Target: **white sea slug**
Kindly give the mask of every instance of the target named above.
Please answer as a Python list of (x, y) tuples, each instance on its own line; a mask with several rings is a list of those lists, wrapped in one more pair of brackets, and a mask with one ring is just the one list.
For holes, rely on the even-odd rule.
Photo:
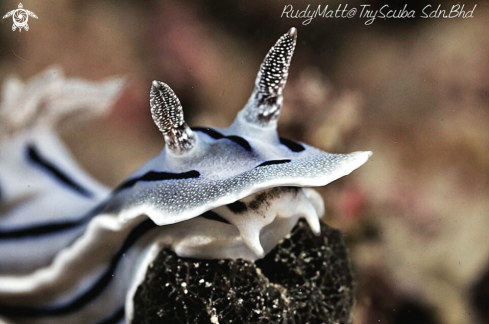
[[(271, 48), (260, 68), (251, 97), (232, 125), (225, 129), (205, 127), (191, 128), (185, 123), (179, 99), (169, 86), (159, 81), (153, 81), (150, 93), (150, 103), (153, 119), (165, 138), (165, 146), (161, 153), (147, 163), (112, 191), (94, 181), (77, 166), (49, 126), (63, 108), (86, 105), (90, 98), (106, 98), (102, 107), (108, 107), (122, 87), (118, 80), (97, 86), (64, 79), (51, 71), (25, 85), (23, 94), (20, 82), (10, 80), (5, 89), (0, 114), (12, 117), (1, 125), (6, 131), (0, 142), (0, 316), (13, 323), (117, 323), (130, 321), (133, 309), (133, 296), (150, 263), (162, 248), (170, 248), (179, 256), (203, 259), (228, 258), (255, 260), (264, 256), (294, 227), (300, 218), (305, 218), (314, 233), (320, 234), (319, 218), (324, 214), (323, 201), (317, 192), (307, 187), (323, 186), (353, 171), (366, 162), (372, 152), (357, 152), (349, 154), (329, 154), (307, 145), (278, 137), (276, 129), (289, 67), (296, 42), (296, 29), (292, 28)], [(36, 113), (36, 106), (47, 101), (44, 113)], [(27, 116), (37, 116), (36, 122), (29, 121)], [(88, 89), (98, 95), (86, 97)], [(75, 89), (83, 93), (77, 100)]]

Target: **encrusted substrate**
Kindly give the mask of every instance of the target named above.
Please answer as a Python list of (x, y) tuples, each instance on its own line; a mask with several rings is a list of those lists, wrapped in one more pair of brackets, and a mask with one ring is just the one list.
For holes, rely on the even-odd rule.
[(351, 312), (353, 304), (352, 277), (346, 248), (339, 231), (322, 224), (322, 232), (320, 237), (315, 237), (305, 222), (301, 221), (293, 230), (290, 237), (286, 239), (263, 259), (255, 262), (239, 260), (201, 260), (180, 258), (168, 250), (162, 250), (148, 270), (144, 281), (137, 290), (135, 297), (135, 305), (134, 324), (151, 323), (315, 323), (339, 324), (351, 323)]

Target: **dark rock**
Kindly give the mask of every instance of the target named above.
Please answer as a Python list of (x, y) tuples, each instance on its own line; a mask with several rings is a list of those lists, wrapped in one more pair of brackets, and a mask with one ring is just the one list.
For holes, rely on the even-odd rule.
[(148, 323), (319, 323), (335, 324), (351, 323), (351, 314), (353, 303), (353, 283), (347, 251), (339, 231), (322, 224), (322, 236), (315, 237), (305, 222), (301, 221), (293, 230), (290, 237), (286, 239), (263, 259), (255, 262), (240, 260), (199, 260), (179, 257), (169, 250), (162, 250), (147, 272), (145, 279), (136, 292), (133, 324)]

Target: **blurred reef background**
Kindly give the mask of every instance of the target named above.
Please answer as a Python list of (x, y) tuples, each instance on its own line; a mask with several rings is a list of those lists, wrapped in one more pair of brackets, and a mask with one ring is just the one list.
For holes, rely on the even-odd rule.
[[(472, 19), (377, 19), (369, 26), (364, 19), (315, 19), (305, 27), (301, 19), (287, 19), (281, 15), (285, 5), (292, 4), (295, 9), (315, 8), (320, 4), (336, 8), (340, 4), (359, 7), (360, 1), (306, 1), (238, 0), (139, 1), (25, 0), (22, 5), (40, 18), (29, 18), (30, 31), (12, 32), (12, 18), (0, 20), (0, 80), (15, 73), (25, 80), (52, 65), (60, 65), (68, 76), (99, 80), (114, 75), (127, 75), (128, 85), (111, 113), (97, 120), (62, 126), (59, 130), (76, 158), (95, 178), (113, 187), (163, 148), (163, 140), (149, 114), (149, 88), (153, 79), (161, 80), (173, 88), (183, 104), (187, 123), (192, 126), (205, 125), (224, 127), (231, 123), (250, 95), (261, 60), (277, 39), (291, 27), (298, 27), (298, 41), (285, 92), (285, 102), (279, 122), (281, 136), (296, 139), (334, 153), (371, 149), (375, 153), (366, 165), (349, 176), (321, 189), (326, 205), (326, 222), (343, 231), (350, 249), (356, 282), (355, 324), (388, 323), (444, 324), (489, 323), (489, 1), (461, 2), (467, 11), (477, 5)], [(407, 4), (419, 14), (427, 4), (448, 9), (457, 2), (439, 1)], [(368, 4), (377, 9), (386, 3), (393, 9), (402, 9), (405, 3), (373, 0)], [(1, 15), (18, 7), (18, 1), (0, 1)]]

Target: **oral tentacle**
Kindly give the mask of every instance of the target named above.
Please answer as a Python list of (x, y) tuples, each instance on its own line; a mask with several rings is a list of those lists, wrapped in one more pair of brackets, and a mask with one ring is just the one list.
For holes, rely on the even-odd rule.
[(258, 258), (262, 258), (265, 256), (265, 252), (260, 241), (260, 232), (255, 230), (240, 230), (240, 234), (242, 238), (244, 243)]
[(316, 236), (320, 235), (321, 231), (319, 218), (317, 212), (315, 208), (311, 202), (304, 204), (304, 208), (302, 216), (307, 222), (309, 226), (313, 232)]
[(314, 207), (315, 210), (318, 218), (323, 218), (325, 214), (325, 210), (324, 201), (321, 195), (315, 190), (311, 188), (303, 188), (303, 192)]
[(244, 244), (256, 255), (260, 258), (264, 256), (265, 251), (264, 246), (269, 247), (275, 245), (280, 238), (274, 237), (271, 243), (268, 237), (272, 237), (267, 234), (262, 237), (264, 227), (268, 232), (283, 225), (278, 224), (286, 220), (291, 229), (299, 219), (304, 217), (315, 234), (320, 234), (320, 225), (317, 211), (314, 205), (308, 198), (302, 188), (292, 187), (275, 187), (257, 193), (228, 205), (217, 208), (212, 211), (215, 214), (224, 219), (237, 228)]

